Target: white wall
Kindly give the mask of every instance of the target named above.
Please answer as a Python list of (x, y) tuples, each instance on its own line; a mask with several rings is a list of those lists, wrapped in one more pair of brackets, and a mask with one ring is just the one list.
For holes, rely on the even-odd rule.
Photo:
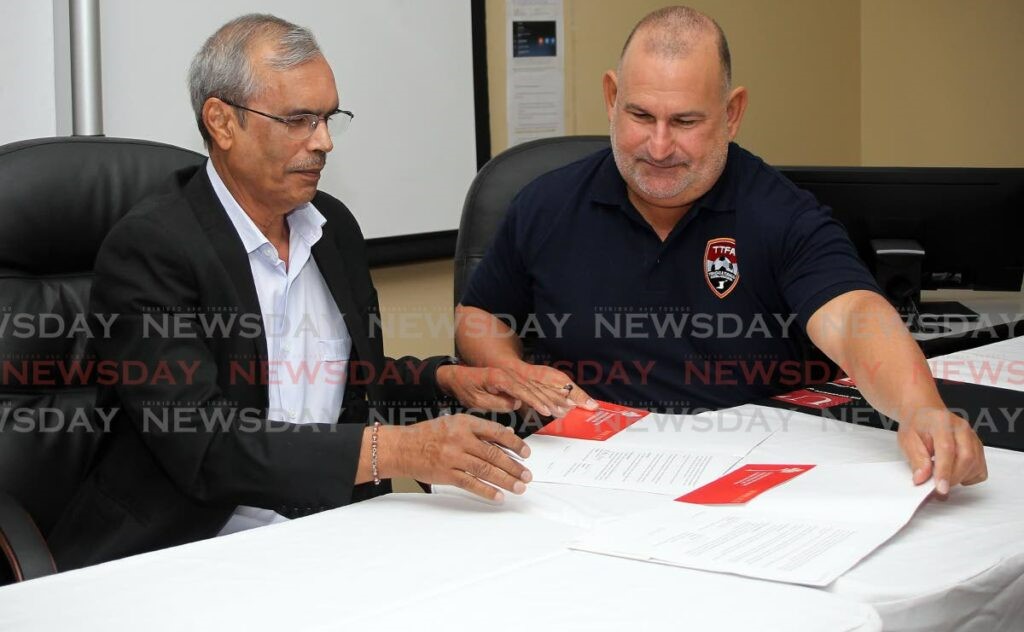
[[(3, 27), (3, 35), (0, 39), (0, 145), (19, 140), (56, 135), (58, 129), (57, 116), (58, 111), (55, 67), (54, 4), (48, 0), (19, 1), (15, 0), (0, 0), (0, 23)], [(61, 98), (68, 98), (65, 91)]]
[(349, 205), (368, 238), (457, 228), (463, 198), (476, 169), (470, 7), (464, 0), (267, 0), (177, 0), (173, 2), (140, 2), (136, 0), (101, 0), (101, 28), (105, 131), (108, 136), (142, 137), (199, 150), (203, 148), (188, 101), (185, 78), (189, 61), (207, 37), (226, 21), (246, 12), (270, 12), (313, 30), (335, 72), (343, 108), (353, 110), (356, 116), (349, 131), (337, 141), (320, 186)]
[[(188, 100), (186, 73), (190, 60), (208, 36), (226, 21), (247, 12), (269, 12), (312, 29), (334, 70), (343, 107), (356, 113), (352, 128), (337, 140), (320, 185), (351, 207), (368, 238), (457, 229), (463, 200), (476, 169), (470, 2), (463, 0), (142, 0), (100, 0), (104, 130), (106, 135), (149, 139), (204, 151)], [(67, 0), (0, 0), (0, 22), (6, 29), (0, 45), (0, 143), (68, 132), (59, 77), (62, 71), (60, 38), (55, 42), (54, 31), (67, 28)]]

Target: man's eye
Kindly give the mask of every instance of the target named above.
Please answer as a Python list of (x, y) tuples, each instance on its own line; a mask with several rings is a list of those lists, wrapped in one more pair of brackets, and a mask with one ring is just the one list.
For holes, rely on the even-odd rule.
[(632, 112), (631, 114), (635, 119), (646, 122), (652, 121), (654, 117), (650, 114), (637, 112)]
[(682, 127), (687, 128), (695, 126), (698, 122), (698, 120), (692, 119), (681, 119), (677, 120), (677, 124)]

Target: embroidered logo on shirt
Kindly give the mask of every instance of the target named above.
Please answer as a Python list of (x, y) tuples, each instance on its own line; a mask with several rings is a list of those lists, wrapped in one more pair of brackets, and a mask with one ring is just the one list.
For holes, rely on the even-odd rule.
[(705, 277), (708, 285), (717, 297), (721, 299), (726, 297), (736, 287), (739, 277), (735, 239), (722, 237), (709, 240), (707, 244), (704, 257)]

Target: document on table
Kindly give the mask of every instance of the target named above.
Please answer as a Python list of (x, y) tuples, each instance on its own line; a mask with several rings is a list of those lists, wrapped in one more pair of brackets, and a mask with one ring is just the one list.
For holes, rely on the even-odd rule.
[(903, 461), (865, 464), (820, 465), (739, 507), (708, 506), (669, 501), (659, 508), (609, 521), (569, 547), (580, 550), (698, 569), (814, 586), (827, 586), (899, 531), (933, 489), (931, 482), (915, 487)]
[(641, 445), (656, 449), (666, 448), (743, 457), (773, 434), (779, 424), (775, 419), (772, 412), (763, 412), (754, 407), (747, 407), (706, 412), (696, 415), (685, 415), (651, 414), (607, 440), (609, 444), (620, 443), (624, 445)]
[(534, 481), (638, 491), (679, 496), (717, 478), (727, 471), (738, 459), (734, 456), (659, 449), (635, 446), (613, 445), (606, 442), (578, 441), (540, 437), (533, 437), (530, 443), (532, 452), (529, 462)]

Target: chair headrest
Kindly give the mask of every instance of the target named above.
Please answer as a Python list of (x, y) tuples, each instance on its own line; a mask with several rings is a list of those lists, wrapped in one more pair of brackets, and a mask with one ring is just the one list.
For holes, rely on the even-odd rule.
[(113, 224), (141, 199), (168, 183), (174, 171), (199, 163), (205, 158), (196, 152), (164, 144), (139, 140), (97, 137), (60, 137), (22, 141), (0, 147), (0, 271), (28, 274), (59, 274), (91, 271), (99, 246)]
[(465, 200), (456, 244), (454, 280), (454, 302), (458, 303), (473, 272), (486, 252), (513, 199), (523, 187), (544, 173), (572, 163), (609, 146), (609, 136), (567, 136), (540, 139), (514, 146), (495, 157), (484, 166), (475, 177)]

